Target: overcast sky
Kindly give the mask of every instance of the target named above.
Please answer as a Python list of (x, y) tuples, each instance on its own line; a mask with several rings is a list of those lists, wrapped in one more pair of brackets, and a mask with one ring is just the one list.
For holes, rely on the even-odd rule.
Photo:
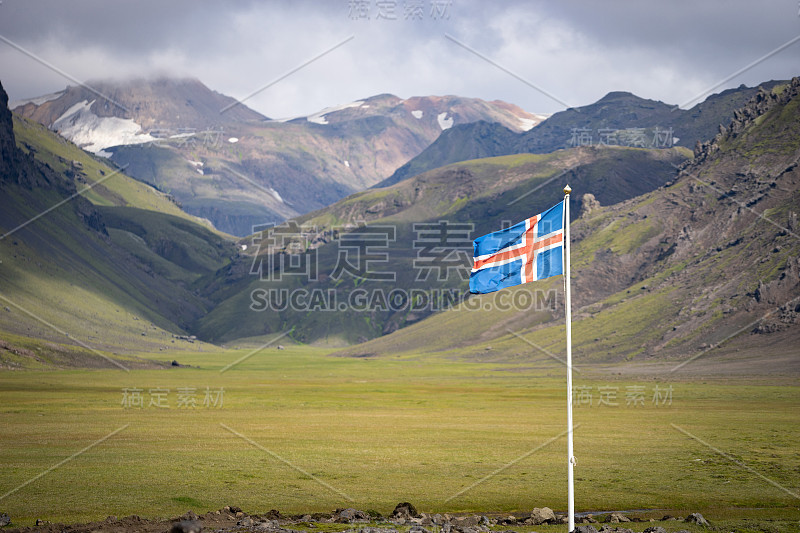
[(272, 83), (316, 57), (322, 56), (247, 100), (246, 104), (271, 118), (306, 115), (326, 107), (381, 93), (392, 93), (402, 97), (451, 94), (512, 102), (531, 112), (552, 113), (566, 107), (590, 104), (612, 90), (623, 90), (672, 104), (694, 104), (710, 88), (731, 77), (713, 92), (740, 85), (800, 75), (800, 39), (736, 76), (730, 76), (800, 36), (799, 0), (552, 1), (370, 0), (200, 2), (193, 0), (139, 0), (119, 3), (102, 0), (2, 0), (0, 7), (0, 79), (13, 100), (59, 91), (75, 80), (138, 77), (160, 74), (197, 77), (212, 89), (242, 99)]

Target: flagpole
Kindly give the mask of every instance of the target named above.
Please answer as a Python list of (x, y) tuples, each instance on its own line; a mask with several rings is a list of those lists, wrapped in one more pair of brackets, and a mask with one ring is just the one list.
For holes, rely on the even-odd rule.
[(570, 221), (569, 208), (570, 188), (567, 184), (563, 190), (565, 195), (564, 202), (564, 270), (565, 294), (566, 336), (567, 382), (567, 423), (568, 427), (567, 442), (568, 470), (568, 532), (572, 532), (575, 528), (574, 513), (574, 469), (575, 459), (573, 453), (573, 428), (572, 405), (572, 372), (571, 305), (570, 282), (570, 246), (569, 225)]

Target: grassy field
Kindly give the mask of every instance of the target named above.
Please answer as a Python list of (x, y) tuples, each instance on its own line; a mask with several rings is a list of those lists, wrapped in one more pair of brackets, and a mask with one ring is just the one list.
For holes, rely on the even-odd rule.
[[(0, 509), (10, 514), (17, 525), (31, 524), (36, 518), (69, 522), (93, 520), (109, 515), (174, 516), (191, 509), (201, 513), (231, 504), (252, 512), (314, 512), (349, 506), (387, 513), (400, 501), (410, 501), (423, 511), (529, 512), (533, 506), (566, 509), (565, 385), (562, 367), (536, 367), (407, 358), (334, 358), (321, 349), (288, 346), (284, 351), (271, 347), (251, 355), (247, 350), (183, 355), (179, 361), (192, 367), (152, 370), (7, 371), (0, 373)], [(576, 502), (577, 511), (643, 510), (641, 516), (681, 515), (699, 511), (712, 521), (778, 518), (795, 525), (800, 518), (800, 424), (800, 389), (796, 380), (757, 384), (718, 380), (684, 382), (585, 377), (586, 372), (575, 376), (575, 387), (583, 393), (575, 408)], [(141, 389), (143, 407), (124, 406), (134, 389)], [(163, 408), (150, 403), (159, 399), (157, 388), (163, 392)]]

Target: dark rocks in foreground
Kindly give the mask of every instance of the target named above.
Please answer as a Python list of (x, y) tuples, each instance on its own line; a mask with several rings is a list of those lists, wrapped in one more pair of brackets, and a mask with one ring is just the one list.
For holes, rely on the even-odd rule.
[[(246, 532), (261, 533), (303, 533), (291, 527), (296, 526), (303, 530), (316, 527), (325, 528), (324, 524), (352, 524), (351, 528), (340, 533), (434, 533), (515, 533), (511, 526), (522, 526), (564, 524), (568, 522), (566, 515), (558, 513), (547, 507), (534, 508), (528, 517), (520, 518), (512, 516), (490, 517), (483, 515), (471, 515), (429, 514), (419, 511), (410, 503), (402, 501), (386, 519), (373, 510), (362, 511), (354, 508), (339, 508), (330, 513), (319, 513), (287, 516), (274, 509), (263, 514), (249, 514), (235, 506), (227, 506), (219, 510), (199, 515), (192, 511), (170, 520), (147, 520), (134, 515), (120, 519), (109, 516), (106, 520), (89, 524), (70, 526), (55, 524), (39, 519), (34, 527), (4, 530), (9, 533), (35, 531), (45, 533), (69, 532), (116, 533), (123, 531), (137, 531), (141, 533), (200, 533), (207, 530), (216, 533)], [(599, 521), (589, 514), (579, 518), (575, 533), (634, 533), (631, 529), (615, 524), (649, 521), (638, 517), (629, 517), (620, 512), (602, 513), (603, 526), (595, 526)], [(707, 527), (708, 523), (700, 513), (692, 513), (685, 520), (667, 515), (661, 521), (681, 521)], [(668, 533), (664, 527), (654, 525), (645, 529), (643, 533)], [(8, 515), (0, 514), (0, 524), (10, 522)]]

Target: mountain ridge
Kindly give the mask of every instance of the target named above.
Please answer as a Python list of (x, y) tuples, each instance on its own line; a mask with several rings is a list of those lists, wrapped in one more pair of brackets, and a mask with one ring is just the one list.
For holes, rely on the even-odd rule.
[[(188, 213), (209, 219), (218, 229), (237, 235), (248, 235), (256, 225), (281, 221), (320, 208), (376, 183), (426, 148), (443, 131), (455, 125), (477, 120), (493, 120), (521, 132), (541, 119), (511, 104), (454, 96), (438, 96), (402, 98), (387, 93), (324, 109), (309, 116), (271, 121), (241, 104), (219, 113), (237, 101), (213, 92), (197, 80), (155, 81), (140, 80), (130, 85), (99, 82), (94, 86), (110, 97), (104, 101), (85, 88), (73, 88), (54, 98), (41, 98), (16, 108), (19, 113), (52, 128), (91, 151), (106, 156), (140, 180), (172, 194)], [(118, 97), (129, 113), (111, 103)], [(187, 108), (189, 115), (178, 113)]]
[[(424, 171), (462, 160), (519, 153), (544, 153), (573, 146), (599, 144), (663, 147), (677, 145), (692, 149), (697, 142), (703, 142), (713, 137), (721, 126), (732, 121), (734, 111), (742, 106), (757, 93), (758, 87), (749, 88), (743, 85), (710, 96), (686, 111), (660, 101), (641, 98), (627, 91), (610, 92), (595, 103), (562, 111), (554, 114), (527, 132), (515, 133), (495, 125), (490, 129), (476, 129), (471, 125), (457, 126), (445, 132), (424, 151), (378, 185), (389, 185)], [(770, 81), (760, 84), (767, 90), (785, 81)]]

